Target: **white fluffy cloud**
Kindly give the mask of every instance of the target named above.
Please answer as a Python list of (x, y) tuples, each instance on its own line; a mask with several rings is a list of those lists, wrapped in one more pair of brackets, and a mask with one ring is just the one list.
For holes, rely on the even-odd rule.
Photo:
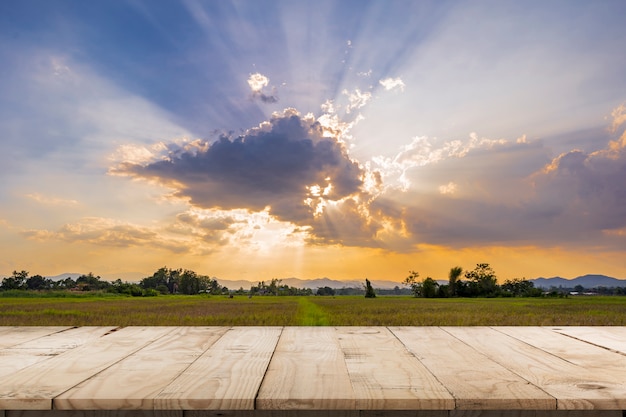
[(393, 78), (389, 77), (381, 80), (379, 80), (379, 83), (385, 90), (390, 91), (396, 89), (401, 91), (405, 91), (404, 90), (406, 86), (404, 82), (399, 77), (397, 78)]
[(253, 97), (258, 98), (265, 103), (274, 103), (278, 101), (278, 97), (276, 95), (275, 88), (272, 88), (272, 94), (268, 94), (264, 91), (266, 87), (268, 87), (270, 81), (268, 77), (259, 73), (255, 73), (250, 75), (247, 81), (250, 88), (252, 92)]

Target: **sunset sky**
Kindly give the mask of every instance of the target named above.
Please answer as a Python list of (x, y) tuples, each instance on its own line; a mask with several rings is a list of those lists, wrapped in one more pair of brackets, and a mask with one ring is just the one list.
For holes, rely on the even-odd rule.
[(0, 277), (9, 276), (14, 269), (49, 276), (68, 272), (93, 273), (108, 279), (139, 280), (161, 267), (184, 268), (224, 279), (319, 278), (404, 280), (409, 270), (443, 280), (451, 267), (490, 263), (500, 278), (573, 277), (589, 273), (626, 277), (626, 1), (214, 1), (204, 0), (158, 1), (7, 0), (0, 2)]

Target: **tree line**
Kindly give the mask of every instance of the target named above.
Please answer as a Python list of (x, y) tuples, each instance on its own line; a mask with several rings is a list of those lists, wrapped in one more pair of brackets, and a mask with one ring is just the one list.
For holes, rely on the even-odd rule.
[(447, 284), (441, 284), (429, 276), (419, 282), (419, 273), (415, 271), (409, 271), (409, 276), (402, 282), (410, 287), (415, 297), (434, 298), (461, 297), (536, 297), (544, 295), (544, 291), (534, 287), (533, 283), (525, 279), (516, 278), (507, 280), (502, 285), (498, 285), (496, 273), (488, 263), (479, 263), (473, 270), (464, 272), (464, 281), (461, 277), (463, 270), (459, 265), (450, 269)]
[(0, 285), (0, 291), (23, 290), (50, 291), (98, 291), (136, 296), (155, 296), (161, 294), (196, 294), (200, 293), (221, 294), (229, 292), (228, 288), (221, 286), (215, 278), (198, 274), (192, 270), (174, 269), (163, 267), (158, 270), (151, 276), (144, 278), (137, 283), (122, 282), (121, 278), (113, 281), (107, 281), (91, 273), (81, 275), (75, 279), (68, 277), (64, 279), (54, 280), (38, 275), (29, 276), (27, 271), (14, 271), (10, 277), (5, 277)]
[[(38, 275), (29, 276), (29, 271), (13, 271), (12, 275), (3, 279), (0, 285), (0, 291), (19, 291), (23, 290), (44, 291), (98, 291), (136, 296), (154, 296), (168, 294), (182, 294), (191, 295), (204, 293), (214, 295), (231, 295), (235, 294), (262, 295), (313, 295), (313, 290), (306, 288), (297, 288), (282, 284), (280, 279), (273, 279), (269, 282), (261, 281), (246, 291), (242, 287), (234, 291), (218, 283), (217, 278), (199, 274), (191, 270), (162, 267), (151, 275), (142, 279), (137, 283), (124, 282), (120, 279), (113, 281), (107, 281), (91, 273), (81, 275), (75, 279), (68, 277), (64, 279), (54, 280)], [(324, 289), (319, 289), (317, 295), (324, 295)]]
[[(32, 290), (37, 291), (98, 291), (136, 296), (154, 296), (162, 294), (192, 294), (231, 295), (302, 296), (315, 295), (324, 296), (347, 295), (364, 295), (368, 298), (373, 298), (377, 295), (404, 295), (411, 294), (416, 297), (433, 298), (462, 297), (536, 297), (545, 295), (554, 296), (565, 296), (569, 291), (553, 288), (547, 292), (534, 286), (532, 282), (522, 278), (507, 279), (503, 284), (498, 284), (496, 273), (488, 263), (480, 263), (472, 270), (464, 271), (459, 265), (450, 269), (447, 283), (443, 284), (430, 277), (420, 280), (418, 272), (412, 270), (402, 283), (409, 288), (374, 289), (367, 278), (362, 288), (347, 288), (335, 289), (328, 287), (320, 287), (315, 291), (309, 288), (297, 288), (282, 284), (282, 280), (259, 281), (248, 290), (241, 288), (233, 290), (219, 284), (217, 278), (199, 274), (191, 270), (162, 267), (151, 275), (134, 283), (124, 282), (120, 279), (113, 281), (107, 281), (91, 273), (81, 275), (75, 279), (68, 277), (64, 279), (54, 280), (38, 275), (29, 276), (27, 271), (13, 271), (12, 275), (4, 278), (0, 284), (0, 291)], [(601, 295), (626, 295), (626, 288), (611, 288), (600, 287), (592, 289), (593, 293)], [(578, 286), (574, 290), (581, 293), (588, 289)]]

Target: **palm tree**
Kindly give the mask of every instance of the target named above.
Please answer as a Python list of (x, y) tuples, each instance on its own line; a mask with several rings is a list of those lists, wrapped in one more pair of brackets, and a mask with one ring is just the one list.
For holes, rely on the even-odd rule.
[(458, 279), (462, 272), (462, 268), (460, 266), (456, 266), (456, 267), (451, 268), (449, 274), (449, 288), (450, 296), (453, 297), (456, 295), (456, 283)]

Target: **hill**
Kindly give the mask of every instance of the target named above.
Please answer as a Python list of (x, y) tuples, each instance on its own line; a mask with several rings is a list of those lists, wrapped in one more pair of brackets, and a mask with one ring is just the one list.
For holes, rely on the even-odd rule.
[(595, 288), (600, 286), (609, 288), (614, 287), (626, 287), (626, 279), (619, 279), (603, 275), (599, 275), (587, 274), (589, 275), (580, 276), (573, 279), (568, 279), (560, 277), (544, 278), (543, 277), (531, 280), (534, 283), (535, 287), (542, 288), (560, 287), (567, 288), (573, 288), (579, 285), (583, 286), (585, 288)]
[[(281, 279), (281, 285), (286, 285), (297, 288), (306, 288), (315, 289), (323, 287), (329, 287), (334, 289), (349, 288), (362, 288), (365, 284), (365, 279), (359, 280), (350, 280), (344, 281), (331, 279), (327, 277), (309, 280), (305, 280), (291, 277), (292, 278), (287, 278)], [(244, 280), (226, 280), (217, 278), (220, 285), (228, 287), (230, 289), (236, 289), (242, 287), (247, 290), (252, 286), (258, 283)], [(373, 288), (386, 289), (392, 289), (397, 286), (399, 287), (403, 287), (403, 285), (397, 282), (381, 280), (371, 280)]]

